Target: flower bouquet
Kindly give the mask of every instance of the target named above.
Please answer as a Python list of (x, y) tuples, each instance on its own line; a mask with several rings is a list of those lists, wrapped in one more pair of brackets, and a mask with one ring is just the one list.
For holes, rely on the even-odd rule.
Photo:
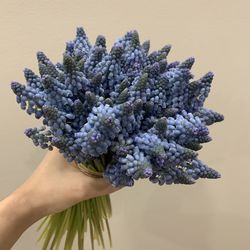
[[(193, 76), (190, 71), (194, 61), (192, 57), (182, 62), (175, 62), (169, 63), (166, 59), (171, 47), (167, 45), (159, 50), (149, 53), (150, 41), (140, 42), (137, 30), (127, 32), (124, 36), (116, 41), (108, 53), (105, 37), (99, 34), (93, 46), (90, 43), (83, 28), (77, 28), (76, 39), (67, 43), (62, 63), (53, 64), (42, 51), (37, 53), (39, 76), (29, 69), (24, 69), (24, 74), (27, 84), (23, 85), (17, 82), (12, 82), (11, 87), (21, 108), (38, 119), (42, 119), (43, 124), (42, 128), (32, 128), (26, 129), (25, 133), (33, 142), (37, 146), (51, 150), (55, 147), (59, 149), (60, 153), (70, 162), (74, 161), (83, 172), (97, 178), (105, 178), (114, 186), (133, 186), (135, 179), (148, 178), (151, 182), (161, 184), (193, 184), (199, 178), (219, 178), (220, 174), (199, 160), (197, 151), (201, 149), (203, 144), (211, 140), (207, 126), (223, 120), (223, 115), (203, 107), (204, 102), (210, 91), (213, 75), (210, 71), (198, 80), (193, 80)], [(64, 211), (46, 217), (39, 228), (44, 230), (39, 238), (43, 240), (43, 249), (58, 249), (64, 235), (65, 237), (64, 249), (70, 250), (76, 236), (78, 237), (78, 249), (82, 250), (84, 246), (84, 233), (89, 230), (93, 250), (95, 240), (104, 247), (103, 233), (106, 227), (111, 245), (111, 236), (108, 220), (111, 215), (111, 208), (110, 197), (107, 195), (81, 202)]]

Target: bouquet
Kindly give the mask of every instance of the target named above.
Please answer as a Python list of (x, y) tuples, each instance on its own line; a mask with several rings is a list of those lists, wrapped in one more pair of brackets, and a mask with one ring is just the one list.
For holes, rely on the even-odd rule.
[[(138, 32), (134, 30), (128, 32), (121, 38), (116, 41), (108, 53), (106, 46), (106, 41), (104, 35), (99, 35), (92, 46), (83, 28), (79, 27), (76, 32), (76, 38), (66, 44), (62, 63), (53, 64), (42, 51), (37, 53), (39, 76), (29, 69), (24, 69), (24, 74), (27, 84), (23, 85), (17, 82), (12, 82), (11, 87), (16, 96), (17, 103), (30, 115), (42, 120), (43, 126), (39, 128), (27, 128), (24, 133), (31, 139), (35, 145), (45, 149), (52, 150), (54, 146), (59, 149), (60, 153), (70, 162), (74, 161), (86, 173), (98, 178), (105, 178), (114, 186), (133, 186), (135, 180), (147, 178), (153, 183), (164, 184), (193, 184), (198, 178), (219, 178), (220, 174), (198, 159), (198, 151), (202, 148), (202, 144), (211, 141), (207, 125), (224, 120), (223, 115), (204, 107), (204, 101), (208, 96), (213, 78), (213, 73), (209, 72), (197, 80), (193, 80), (193, 76), (190, 71), (195, 59), (191, 57), (182, 62), (175, 62), (169, 63), (166, 58), (172, 46), (168, 45), (159, 50), (149, 53), (150, 41), (140, 42)], [(82, 202), (62, 212), (47, 216), (39, 227), (44, 229), (39, 239), (43, 239), (43, 249), (58, 249), (63, 236), (66, 235), (64, 244), (66, 249), (70, 250), (77, 235), (79, 250), (84, 249), (84, 234), (89, 228), (93, 250), (95, 240), (104, 247), (103, 233), (106, 227), (111, 242), (111, 236), (108, 219), (111, 215), (110, 197), (107, 195)]]

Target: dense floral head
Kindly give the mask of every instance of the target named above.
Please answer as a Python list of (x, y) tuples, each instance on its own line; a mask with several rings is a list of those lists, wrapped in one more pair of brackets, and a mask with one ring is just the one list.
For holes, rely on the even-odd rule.
[(23, 85), (16, 82), (11, 82), (11, 87), (21, 108), (43, 121), (43, 128), (26, 129), (25, 134), (32, 139), (35, 145), (51, 150), (56, 146), (67, 160), (82, 163), (102, 156), (108, 159), (104, 175), (114, 186), (123, 185), (131, 186), (138, 178), (149, 178), (153, 183), (166, 184), (176, 183), (191, 184), (198, 178), (216, 178), (221, 177), (218, 173), (205, 165), (197, 157), (197, 151), (202, 148), (202, 144), (211, 140), (207, 126), (223, 120), (223, 115), (203, 107), (204, 102), (210, 91), (213, 74), (209, 72), (199, 79), (194, 81), (190, 71), (195, 59), (191, 57), (183, 62), (175, 62), (169, 63), (166, 58), (171, 48), (170, 44), (166, 45), (162, 49), (149, 53), (150, 44), (148, 40), (141, 44), (137, 30), (127, 32), (124, 36), (116, 41), (108, 53), (106, 46), (106, 38), (100, 34), (92, 46), (89, 41), (83, 28), (77, 28), (76, 37), (73, 41), (68, 42), (63, 56), (63, 62), (53, 64), (42, 51), (37, 53), (39, 76), (27, 68), (23, 71), (27, 84)]

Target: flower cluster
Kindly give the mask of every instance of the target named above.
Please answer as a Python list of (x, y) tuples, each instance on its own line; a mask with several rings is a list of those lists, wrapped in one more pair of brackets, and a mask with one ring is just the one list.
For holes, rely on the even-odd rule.
[(211, 140), (207, 126), (223, 120), (223, 115), (203, 107), (205, 100), (209, 93), (214, 73), (209, 72), (197, 80), (193, 80), (193, 76), (190, 71), (195, 58), (189, 58), (183, 62), (175, 62), (169, 63), (166, 58), (172, 46), (166, 45), (160, 50), (149, 53), (150, 44), (148, 40), (141, 44), (137, 30), (127, 32), (124, 36), (116, 41), (108, 53), (105, 37), (100, 34), (96, 39), (95, 44), (91, 45), (83, 28), (77, 28), (76, 39), (67, 43), (62, 63), (53, 64), (42, 51), (37, 53), (39, 76), (29, 69), (24, 69), (24, 74), (27, 84), (23, 85), (17, 82), (12, 82), (11, 87), (21, 108), (44, 122), (42, 128), (26, 129), (25, 134), (32, 139), (35, 145), (51, 150), (56, 146), (67, 160), (81, 163), (102, 157), (106, 158), (106, 166), (104, 175), (115, 186), (123, 185), (131, 187), (136, 179), (147, 178), (154, 183), (163, 184), (179, 183), (184, 184), (193, 184), (197, 178), (219, 178), (220, 174), (207, 166), (199, 160), (197, 151), (202, 148), (202, 144)]

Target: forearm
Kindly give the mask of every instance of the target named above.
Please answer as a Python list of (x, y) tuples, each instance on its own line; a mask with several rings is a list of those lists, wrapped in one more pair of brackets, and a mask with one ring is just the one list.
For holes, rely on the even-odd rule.
[(0, 250), (9, 250), (14, 244), (25, 230), (34, 223), (42, 217), (42, 215), (40, 212), (40, 208), (34, 203), (29, 195), (28, 191), (25, 191), (25, 188), (21, 187), (0, 202)]

